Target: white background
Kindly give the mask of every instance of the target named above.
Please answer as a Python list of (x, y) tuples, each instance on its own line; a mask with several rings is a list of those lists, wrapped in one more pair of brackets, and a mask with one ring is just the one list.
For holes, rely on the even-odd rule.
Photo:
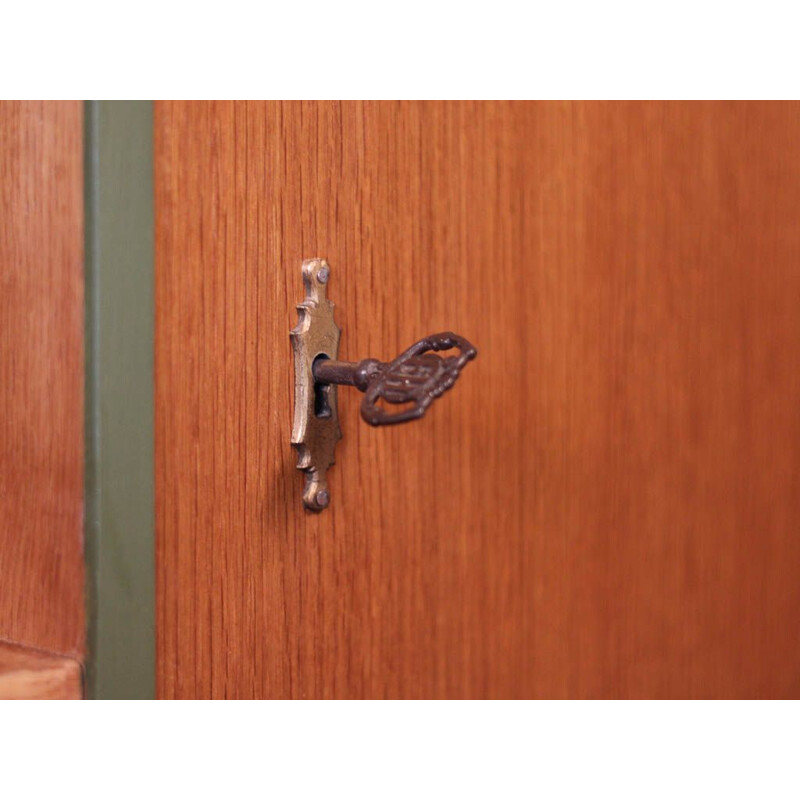
[(658, 798), (797, 798), (798, 790), (797, 703), (739, 702), (198, 702), (10, 702), (0, 703), (0, 790), (2, 798), (221, 798), (356, 798), (412, 800), (419, 798)]
[(289, 0), (274, 2), (142, 0), (121, 2), (18, 2), (4, 3), (0, 23), (0, 96), (98, 99), (219, 98), (669, 98), (790, 97), (798, 95), (798, 43), (797, 4), (771, 2), (645, 2), (564, 2), (404, 0), (400, 2), (325, 2)]

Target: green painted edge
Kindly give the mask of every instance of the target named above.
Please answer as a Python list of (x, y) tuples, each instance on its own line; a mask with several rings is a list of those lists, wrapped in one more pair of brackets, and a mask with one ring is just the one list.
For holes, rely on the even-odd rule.
[(87, 694), (92, 699), (155, 698), (154, 432), (153, 424), (154, 280), (153, 138), (153, 104), (145, 101), (88, 101), (84, 113), (86, 337), (85, 425), (86, 437), (85, 542), (87, 565)]

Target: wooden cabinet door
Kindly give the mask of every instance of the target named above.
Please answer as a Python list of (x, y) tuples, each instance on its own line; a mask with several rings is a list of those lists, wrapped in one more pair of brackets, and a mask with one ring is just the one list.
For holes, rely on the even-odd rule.
[[(800, 685), (800, 105), (754, 103), (164, 103), (156, 104), (156, 435), (159, 694), (164, 697), (377, 698), (798, 697)], [(415, 423), (372, 430), (359, 417), (360, 395), (350, 388), (338, 392), (343, 435), (330, 476), (331, 508), (316, 516), (302, 510), (302, 481), (290, 443), (293, 379), (289, 329), (296, 324), (303, 258), (327, 257), (344, 359), (390, 358), (426, 333), (454, 329), (480, 350), (455, 387)]]
[(78, 698), (82, 696), (82, 666), (86, 650), (83, 526), (84, 437), (83, 432), (84, 345), (83, 284), (83, 205), (82, 110), (80, 102), (0, 101), (0, 698)]

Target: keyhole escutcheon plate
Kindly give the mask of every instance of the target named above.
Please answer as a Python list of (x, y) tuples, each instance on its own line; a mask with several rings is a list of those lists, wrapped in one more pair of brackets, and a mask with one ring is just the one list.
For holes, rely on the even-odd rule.
[(291, 442), (298, 452), (298, 468), (306, 473), (302, 504), (309, 510), (319, 512), (329, 505), (330, 497), (327, 482), (327, 471), (334, 463), (334, 449), (341, 436), (337, 405), (337, 386), (328, 384), (324, 388), (325, 396), (319, 398), (313, 372), (314, 361), (319, 358), (337, 360), (341, 332), (334, 320), (334, 305), (327, 297), (327, 287), (331, 274), (330, 266), (323, 258), (305, 260), (302, 265), (302, 273), (306, 294), (305, 299), (297, 307), (299, 318), (298, 324), (290, 333), (294, 354), (295, 378), (295, 394), (294, 417)]

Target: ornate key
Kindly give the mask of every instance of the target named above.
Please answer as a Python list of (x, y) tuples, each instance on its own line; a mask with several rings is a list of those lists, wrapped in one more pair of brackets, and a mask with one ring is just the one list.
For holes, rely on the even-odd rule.
[[(382, 363), (374, 359), (367, 359), (353, 363), (316, 359), (313, 369), (314, 379), (321, 384), (338, 384), (353, 385), (365, 394), (361, 406), (361, 414), (364, 420), (374, 426), (394, 424), (421, 418), (435, 399), (452, 386), (465, 365), (477, 355), (477, 349), (465, 339), (451, 332), (430, 335), (417, 342), (389, 363)], [(400, 405), (412, 403), (411, 407), (392, 413), (388, 412), (378, 404), (381, 398), (392, 404)], [(433, 353), (458, 347), (460, 353), (455, 356), (441, 357)]]
[[(362, 419), (374, 426), (402, 423), (422, 417), (433, 401), (453, 385), (465, 365), (477, 355), (475, 347), (462, 337), (450, 332), (434, 334), (418, 341), (388, 364), (369, 358), (354, 363), (337, 361), (340, 331), (333, 318), (333, 304), (327, 297), (327, 286), (332, 271), (323, 259), (311, 259), (303, 263), (302, 271), (307, 297), (297, 306), (301, 320), (291, 332), (295, 364), (295, 408), (292, 444), (298, 451), (298, 466), (306, 475), (303, 503), (308, 510), (321, 511), (330, 503), (326, 472), (334, 462), (334, 449), (341, 435), (338, 419), (336, 389), (337, 385), (352, 385), (364, 393), (361, 408)], [(390, 404), (411, 406), (390, 413), (380, 405), (382, 399)], [(441, 357), (435, 353), (456, 348), (458, 354)]]

